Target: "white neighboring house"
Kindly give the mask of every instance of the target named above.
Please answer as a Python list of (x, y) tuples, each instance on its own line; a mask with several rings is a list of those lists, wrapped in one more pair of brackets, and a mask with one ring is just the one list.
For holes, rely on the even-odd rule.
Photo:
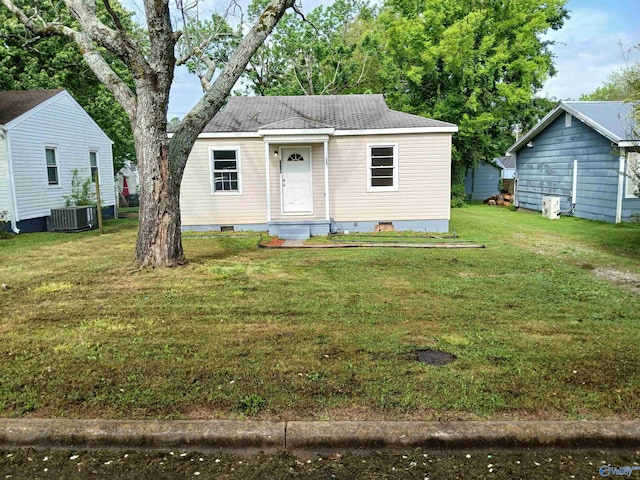
[(116, 183), (119, 194), (126, 198), (130, 195), (138, 194), (139, 177), (137, 166), (132, 162), (126, 159), (124, 166), (120, 169), (116, 175)]
[(72, 169), (78, 169), (81, 178), (87, 178), (98, 170), (104, 218), (113, 218), (115, 211), (114, 177), (112, 155), (112, 142), (87, 113), (65, 89), (52, 90), (14, 91), (0, 92), (0, 211), (6, 211), (11, 228), (14, 232), (26, 232), (43, 231), (47, 229), (47, 219), (51, 214), (51, 209), (65, 207), (65, 195), (71, 194)]

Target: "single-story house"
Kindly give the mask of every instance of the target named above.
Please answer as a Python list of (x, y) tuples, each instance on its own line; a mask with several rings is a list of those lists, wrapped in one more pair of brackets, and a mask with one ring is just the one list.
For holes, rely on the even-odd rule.
[(453, 124), (390, 110), (382, 95), (329, 96), (232, 97), (226, 106), (209, 123), (195, 143), (184, 172), (180, 200), (183, 229), (188, 230), (266, 230), (283, 238), (303, 238), (339, 230), (372, 231), (381, 223), (386, 229), (448, 232), (450, 215), (451, 137), (458, 127)]
[(68, 92), (62, 89), (53, 90), (11, 91), (0, 92), (0, 212), (6, 210), (9, 226), (15, 232), (47, 231), (47, 221), (52, 209), (65, 207), (65, 195), (71, 195), (72, 170), (77, 169), (81, 178), (88, 178), (98, 171), (105, 216), (109, 218), (114, 216), (115, 194), (112, 154), (112, 142)]
[(137, 197), (138, 193), (139, 179), (139, 175), (137, 165), (126, 159), (122, 168), (117, 172), (115, 177), (118, 194), (126, 200), (124, 201), (130, 201), (130, 199)]
[(515, 176), (515, 158), (503, 156), (494, 158), (492, 162), (481, 162), (469, 169), (465, 178), (465, 192), (468, 198), (472, 200), (483, 200), (499, 194), (501, 190), (509, 190), (509, 184)]
[(634, 195), (637, 186), (628, 174), (638, 163), (639, 140), (631, 104), (623, 102), (573, 101), (563, 101), (506, 151), (507, 155), (516, 156), (517, 176), (515, 195), (516, 206), (523, 208), (542, 211), (543, 197), (556, 197), (560, 203), (560, 211), (570, 213), (582, 218), (612, 222), (629, 221), (633, 213), (640, 211), (640, 199)]

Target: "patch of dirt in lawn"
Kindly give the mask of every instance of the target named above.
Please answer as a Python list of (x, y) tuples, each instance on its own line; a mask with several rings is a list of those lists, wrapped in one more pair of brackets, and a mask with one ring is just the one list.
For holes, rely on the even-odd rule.
[(277, 238), (273, 238), (268, 242), (260, 242), (261, 247), (262, 246), (269, 247), (279, 247), (283, 245), (285, 241), (285, 240)]
[(630, 272), (626, 272), (610, 268), (597, 268), (593, 270), (596, 277), (609, 281), (617, 285), (620, 285), (627, 289), (636, 293), (640, 294), (640, 275)]

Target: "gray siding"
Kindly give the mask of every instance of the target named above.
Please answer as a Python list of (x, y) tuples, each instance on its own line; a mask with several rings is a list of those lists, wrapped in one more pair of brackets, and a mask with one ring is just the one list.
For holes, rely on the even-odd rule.
[(465, 193), (473, 200), (484, 200), (500, 193), (499, 189), (499, 185), (501, 173), (500, 170), (485, 163), (481, 163), (470, 169), (465, 179)]
[(578, 171), (575, 216), (594, 220), (615, 221), (618, 181), (619, 157), (610, 141), (574, 117), (571, 127), (565, 127), (565, 116), (561, 115), (538, 135), (533, 140), (534, 148), (524, 147), (517, 152), (517, 167), (518, 175), (517, 198), (520, 207), (536, 210), (541, 210), (543, 195), (550, 195), (560, 197), (562, 211), (568, 211), (571, 207), (572, 182), (574, 160), (578, 160)]

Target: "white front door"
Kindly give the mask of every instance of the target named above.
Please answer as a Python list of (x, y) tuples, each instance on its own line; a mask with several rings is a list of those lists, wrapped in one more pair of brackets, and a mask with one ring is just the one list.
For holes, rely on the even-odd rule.
[(282, 208), (284, 213), (312, 213), (313, 208), (312, 201), (312, 190), (311, 147), (287, 147), (281, 148)]

